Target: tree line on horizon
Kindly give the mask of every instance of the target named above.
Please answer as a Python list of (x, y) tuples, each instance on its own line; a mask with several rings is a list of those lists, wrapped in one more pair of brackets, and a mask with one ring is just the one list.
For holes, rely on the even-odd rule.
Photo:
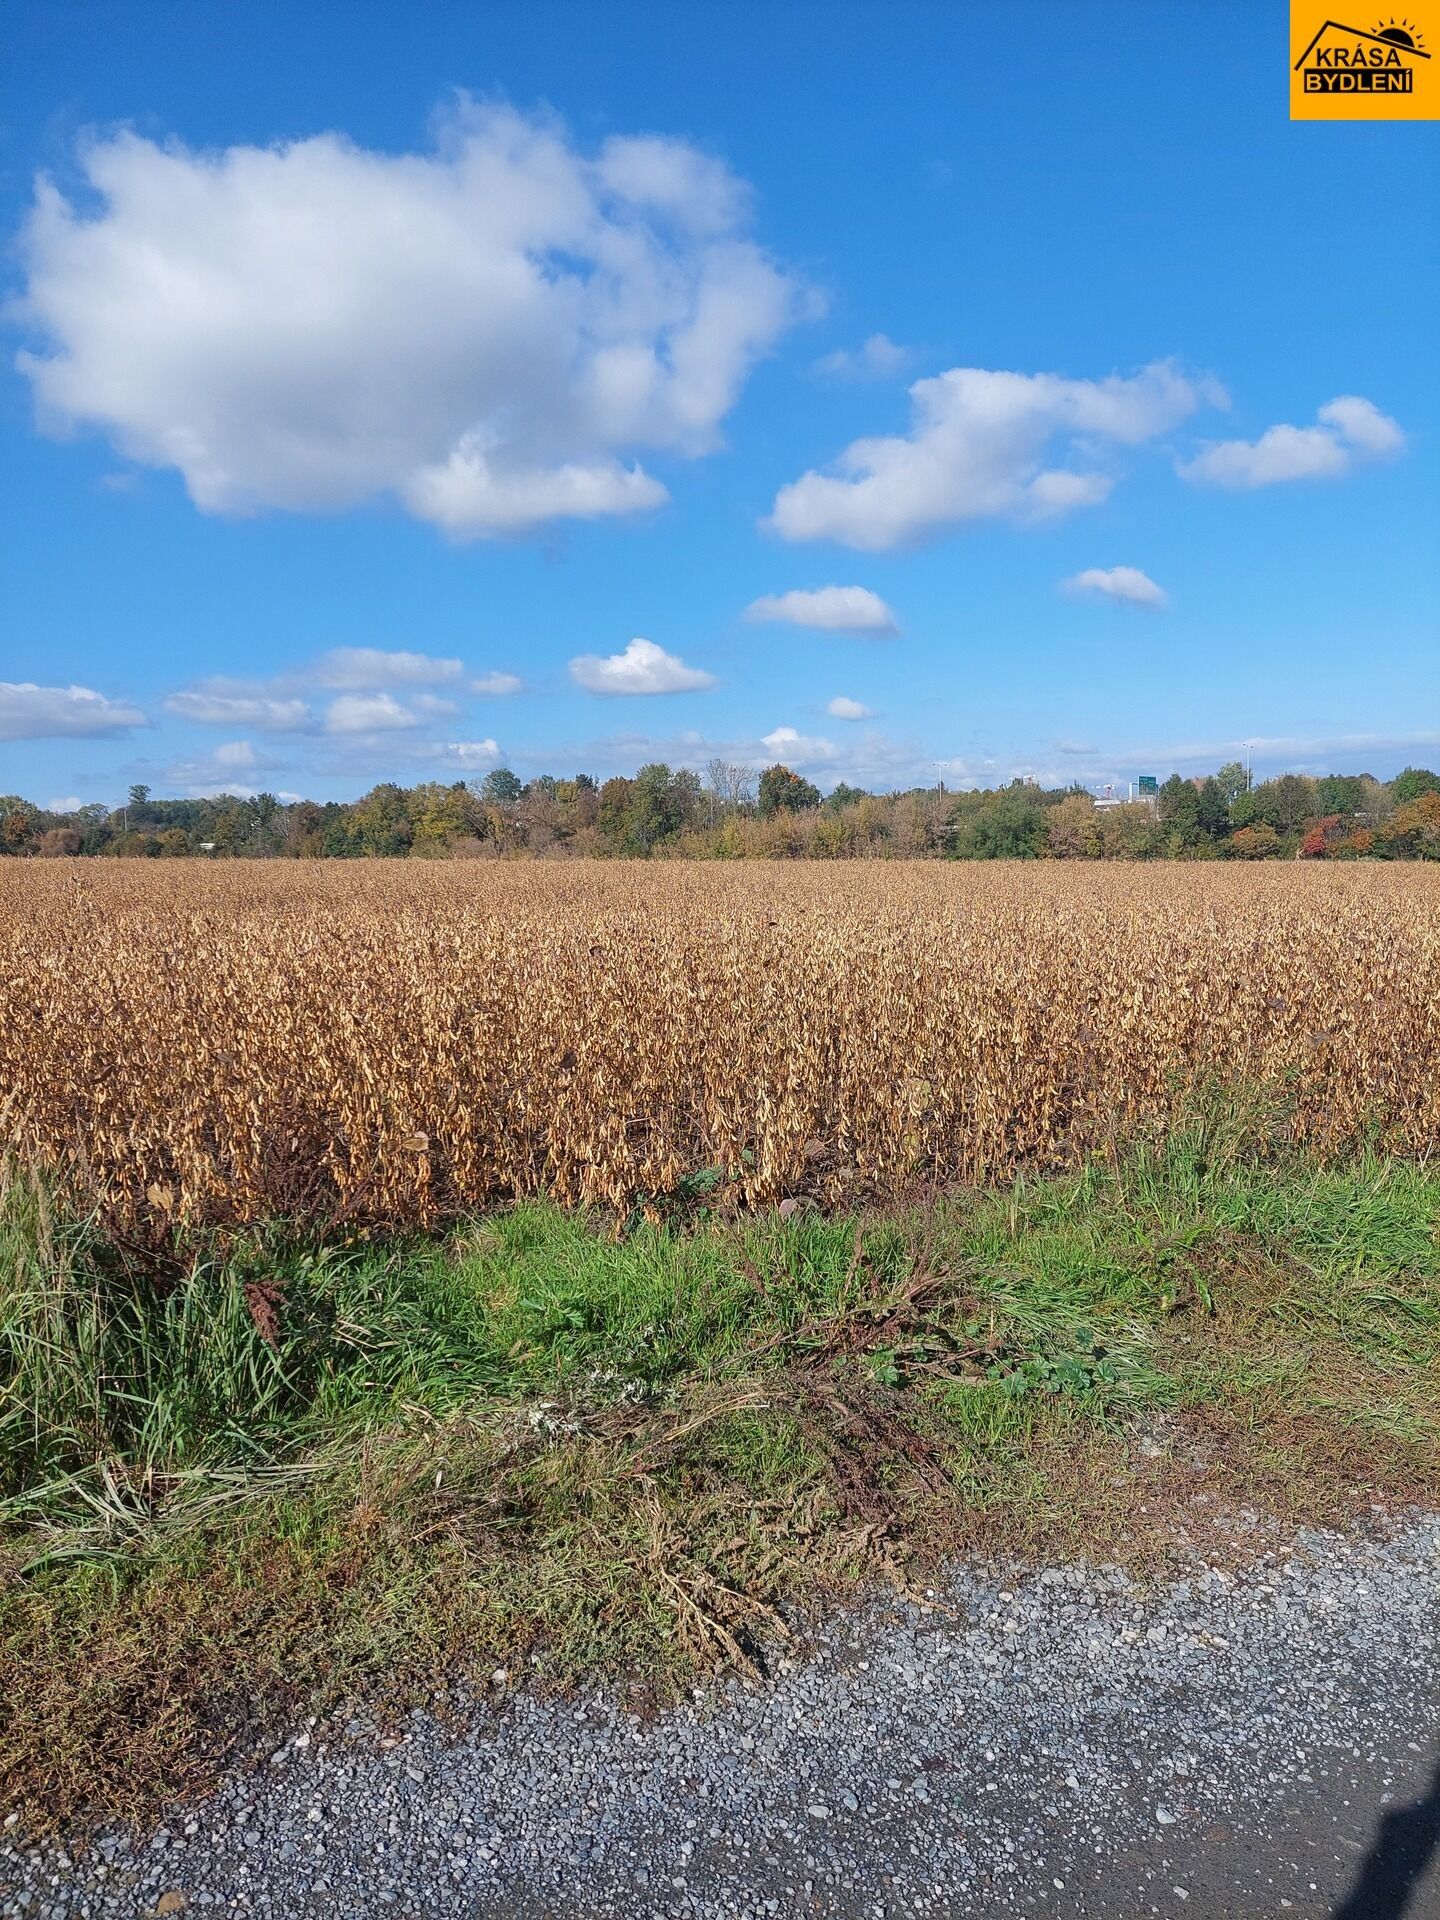
[(539, 776), (526, 783), (504, 766), (472, 781), (380, 784), (353, 802), (283, 801), (273, 793), (162, 800), (138, 784), (118, 809), (96, 803), (66, 814), (47, 810), (16, 796), (0, 796), (0, 855), (39, 856), (356, 858), (360, 857), (1005, 858), (1113, 859), (1190, 858), (1440, 858), (1440, 774), (1412, 766), (1387, 783), (1366, 775), (1283, 775), (1253, 785), (1239, 761), (1198, 779), (1173, 774), (1152, 798), (1107, 804), (1079, 786), (1049, 789), (1018, 779), (997, 788), (955, 791), (924, 787), (878, 795), (842, 782), (827, 796), (801, 774), (778, 763), (761, 772), (717, 760), (703, 774), (654, 762), (630, 777)]

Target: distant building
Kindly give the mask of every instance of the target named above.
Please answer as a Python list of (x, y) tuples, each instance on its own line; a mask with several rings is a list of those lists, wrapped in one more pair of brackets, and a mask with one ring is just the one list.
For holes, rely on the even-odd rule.
[[(1114, 781), (1103, 784), (1094, 797), (1094, 805), (1103, 810), (1134, 803), (1137, 798), (1134, 782), (1125, 782), (1125, 792), (1120, 791), (1121, 782)], [(1141, 776), (1138, 799), (1153, 808), (1157, 804), (1155, 780), (1147, 776)]]

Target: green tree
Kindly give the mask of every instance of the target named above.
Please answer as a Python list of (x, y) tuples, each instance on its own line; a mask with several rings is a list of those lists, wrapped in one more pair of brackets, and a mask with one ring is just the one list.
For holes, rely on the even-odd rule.
[(503, 807), (512, 805), (520, 799), (524, 791), (524, 786), (511, 769), (504, 767), (497, 767), (487, 774), (480, 784), (480, 797), (487, 802)]
[(1256, 805), (1256, 819), (1273, 827), (1278, 834), (1285, 835), (1297, 832), (1317, 811), (1315, 782), (1300, 775), (1284, 774), (1255, 788), (1253, 794)]
[(1327, 775), (1318, 780), (1316, 788), (1315, 810), (1322, 817), (1336, 815), (1347, 818), (1362, 810), (1364, 789), (1362, 776)]
[(40, 818), (37, 808), (17, 795), (0, 796), (0, 853), (15, 854), (28, 850), (31, 843), (38, 837)]
[(1197, 845), (1202, 837), (1200, 814), (1200, 795), (1193, 783), (1177, 774), (1169, 777), (1160, 789), (1158, 803), (1159, 818), (1176, 850), (1187, 850)]
[(318, 858), (324, 851), (325, 812), (317, 803), (303, 800), (292, 804), (285, 811), (283, 838), (283, 851), (289, 858)]
[(1046, 811), (1047, 852), (1055, 859), (1097, 858), (1101, 850), (1099, 812), (1089, 791), (1079, 789), (1069, 793), (1055, 806)]
[(693, 808), (694, 796), (683, 774), (674, 774), (666, 763), (650, 763), (640, 768), (631, 783), (623, 833), (625, 850), (647, 856), (658, 843), (684, 826)]
[(1048, 811), (1029, 790), (1018, 784), (979, 796), (979, 805), (970, 805), (957, 816), (950, 850), (955, 857), (986, 859), (1036, 859), (1046, 850), (1048, 841)]
[(242, 853), (252, 830), (253, 822), (244, 802), (233, 796), (224, 796), (213, 803), (208, 833), (203, 836), (213, 842), (218, 854), (234, 857)]
[(1227, 805), (1232, 805), (1238, 797), (1247, 791), (1250, 783), (1246, 769), (1240, 761), (1231, 761), (1223, 765), (1214, 777)]
[(411, 851), (415, 855), (443, 856), (454, 842), (474, 833), (477, 822), (477, 804), (462, 781), (447, 785), (438, 782), (419, 785), (409, 794), (409, 810), (412, 828)]
[(355, 823), (353, 807), (341, 806), (325, 820), (321, 842), (322, 854), (328, 858), (353, 858), (361, 856), (364, 851), (361, 836)]
[(778, 762), (761, 773), (758, 788), (758, 811), (761, 817), (769, 817), (783, 808), (795, 813), (820, 806), (822, 798), (817, 786)]
[(823, 804), (829, 809), (837, 812), (862, 800), (867, 797), (866, 790), (860, 789), (842, 781), (834, 787)]
[(1407, 767), (1390, 784), (1390, 797), (1398, 806), (1417, 799), (1426, 792), (1440, 792), (1440, 775), (1428, 769)]
[(1230, 830), (1229, 804), (1217, 777), (1212, 776), (1205, 778), (1198, 795), (1197, 821), (1201, 833), (1213, 843), (1224, 839)]
[(1143, 859), (1159, 857), (1165, 852), (1165, 834), (1154, 809), (1147, 802), (1137, 801), (1097, 811), (1101, 857), (1107, 859)]
[(600, 790), (597, 809), (597, 825), (602, 839), (617, 851), (623, 848), (633, 782), (626, 777), (615, 776), (604, 782)]
[(364, 796), (352, 807), (352, 823), (362, 853), (377, 856), (394, 856), (408, 853), (412, 839), (412, 829), (405, 790), (392, 783), (381, 783)]

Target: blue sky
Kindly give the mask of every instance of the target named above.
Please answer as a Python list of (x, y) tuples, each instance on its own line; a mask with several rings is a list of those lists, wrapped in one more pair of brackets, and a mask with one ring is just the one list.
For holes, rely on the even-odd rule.
[(1435, 349), (1440, 142), (1434, 125), (1290, 124), (1283, 5), (1215, 5), (573, 5), (11, 4), (0, 151), (9, 304), (1, 386), (0, 787), (46, 802), (236, 789), (347, 797), (382, 779), (468, 778), (502, 758), (518, 772), (627, 772), (645, 761), (788, 760), (825, 786), (1119, 778), (1205, 769), (1253, 741), (1256, 766), (1376, 771), (1440, 761), (1440, 388)]

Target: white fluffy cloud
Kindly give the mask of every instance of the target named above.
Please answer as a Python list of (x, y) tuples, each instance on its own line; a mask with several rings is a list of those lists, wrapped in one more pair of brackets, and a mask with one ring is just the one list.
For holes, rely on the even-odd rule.
[(420, 471), (405, 488), (405, 502), (417, 517), (433, 522), (453, 538), (462, 539), (505, 533), (522, 533), (546, 522), (565, 518), (586, 520), (642, 512), (663, 504), (669, 498), (666, 488), (636, 464), (628, 467), (614, 461), (565, 464), (557, 468), (513, 471), (498, 463), (485, 435), (466, 434), (443, 462)]
[(1397, 454), (1406, 442), (1400, 425), (1361, 396), (1336, 397), (1318, 410), (1316, 425), (1302, 428), (1287, 424), (1274, 425), (1253, 442), (1234, 440), (1212, 444), (1190, 461), (1180, 463), (1177, 470), (1186, 479), (1233, 489), (1252, 489), (1295, 480), (1339, 477), (1361, 462)]
[(1222, 397), (1211, 384), (1194, 382), (1162, 361), (1129, 378), (1116, 376), (1094, 381), (961, 367), (911, 385), (911, 432), (856, 440), (840, 454), (832, 473), (808, 472), (778, 492), (768, 526), (787, 540), (832, 539), (864, 550), (883, 550), (918, 540), (964, 521), (999, 516), (1025, 521), (1053, 518), (1107, 498), (1115, 477), (1103, 462), (1107, 446), (1134, 447), (1165, 433), (1205, 403)]
[(665, 498), (665, 489), (635, 462), (647, 450), (696, 455), (711, 449), (747, 375), (795, 315), (798, 290), (748, 236), (748, 191), (722, 163), (677, 140), (615, 136), (583, 152), (554, 119), (464, 101), (445, 121), (433, 152), (397, 154), (362, 149), (336, 133), (271, 147), (202, 152), (124, 132), (90, 143), (80, 157), (96, 206), (75, 205), (43, 178), (22, 240), (27, 289), (18, 309), (40, 344), (19, 357), (46, 424), (99, 429), (132, 461), (179, 470), (196, 505), (209, 512), (332, 511), (387, 493), (460, 539), (523, 531), (551, 519), (639, 512)]
[(371, 690), (388, 686), (433, 685), (453, 684), (462, 680), (465, 668), (458, 658), (437, 658), (419, 652), (358, 647), (342, 647), (330, 650), (318, 662), (313, 675), (317, 685), (342, 690)]
[(1110, 568), (1090, 568), (1073, 575), (1061, 583), (1063, 590), (1074, 595), (1104, 597), (1123, 604), (1159, 611), (1168, 607), (1168, 594), (1142, 571), (1133, 567), (1121, 565)]
[(421, 726), (424, 717), (417, 702), (410, 706), (404, 705), (388, 692), (339, 694), (330, 704), (325, 715), (325, 730), (332, 734), (362, 734), (406, 730)]
[[(317, 724), (309, 693), (317, 689), (358, 698), (332, 700), (325, 716), (325, 732), (389, 731), (452, 715), (457, 702), (428, 689), (439, 687), (457, 695), (471, 693), (501, 695), (518, 691), (522, 683), (516, 675), (496, 671), (468, 681), (462, 660), (410, 651), (357, 647), (334, 648), (309, 665), (260, 682), (213, 676), (165, 697), (165, 711), (198, 725), (253, 728), (264, 733), (316, 732)], [(408, 690), (404, 706), (391, 695), (391, 688)]]
[(238, 682), (213, 679), (168, 695), (163, 703), (167, 712), (200, 725), (252, 727), (266, 732), (291, 732), (307, 730), (313, 722), (310, 707), (304, 699), (276, 694)]
[(829, 586), (812, 590), (792, 590), (782, 594), (758, 598), (746, 608), (746, 618), (751, 621), (786, 623), (829, 631), (859, 633), (875, 637), (897, 635), (900, 627), (894, 611), (874, 591), (858, 586)]
[(873, 710), (856, 700), (846, 696), (835, 696), (828, 702), (826, 711), (832, 717), (851, 722), (856, 722), (873, 717)]
[(145, 714), (129, 701), (113, 699), (84, 686), (51, 687), (28, 683), (0, 683), (0, 739), (15, 740), (67, 737), (98, 737), (119, 735), (146, 724)]
[(848, 380), (881, 379), (897, 376), (906, 370), (914, 358), (913, 351), (890, 340), (882, 331), (872, 334), (857, 351), (839, 349), (823, 356), (815, 362), (814, 371), (824, 376)]
[(218, 745), (211, 757), (219, 767), (254, 769), (260, 762), (253, 745), (246, 738)]
[(466, 773), (481, 769), (488, 770), (503, 758), (500, 747), (492, 737), (479, 741), (439, 742), (423, 756), (440, 768)]
[(642, 694), (653, 695), (708, 689), (716, 684), (715, 676), (685, 664), (681, 659), (645, 638), (634, 638), (622, 652), (606, 657), (585, 654), (570, 661), (570, 672), (576, 683), (590, 692), (608, 695)]
[(232, 794), (244, 797), (257, 792), (254, 777), (280, 769), (285, 763), (258, 748), (247, 738), (222, 743), (206, 754), (172, 762), (164, 770), (164, 783), (170, 790), (194, 797)]
[(786, 764), (798, 768), (828, 764), (840, 757), (838, 747), (826, 738), (814, 736), (805, 736), (791, 726), (780, 726), (762, 737), (762, 744), (767, 751)]

